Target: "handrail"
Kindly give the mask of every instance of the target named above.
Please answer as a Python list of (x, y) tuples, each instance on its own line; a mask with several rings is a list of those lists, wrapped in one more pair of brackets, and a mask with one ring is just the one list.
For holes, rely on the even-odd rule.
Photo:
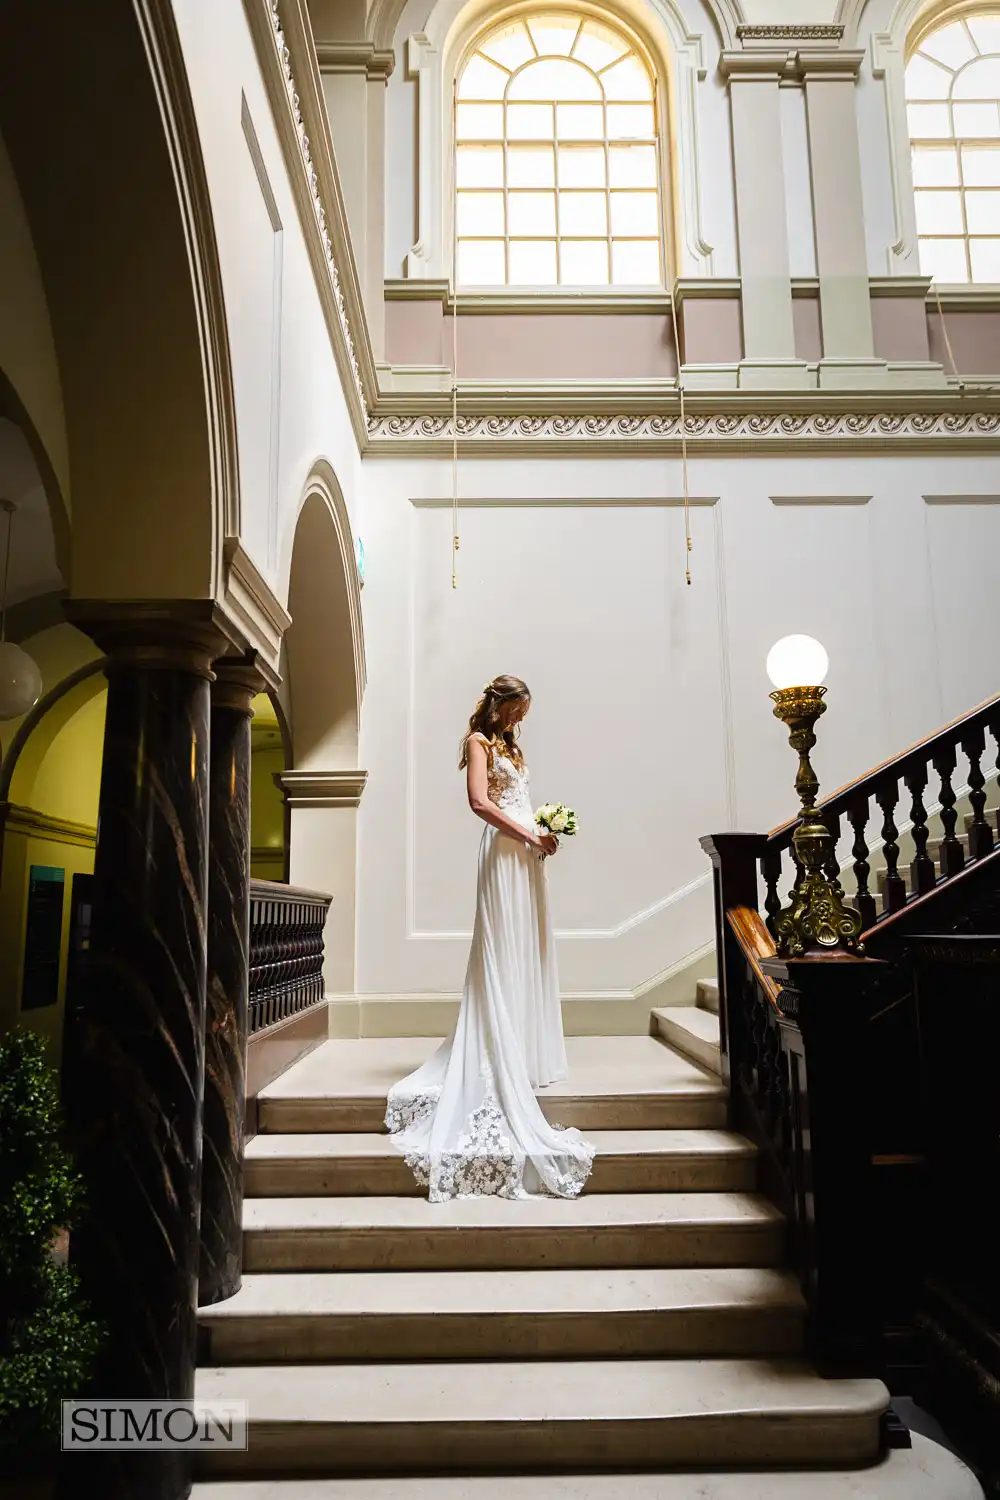
[[(900, 778), (907, 770), (930, 761), (934, 750), (960, 741), (962, 733), (985, 726), (994, 717), (1000, 718), (1000, 694), (981, 703), (976, 708), (958, 717), (923, 739), (915, 742), (900, 754), (889, 758), (854, 780), (842, 786), (818, 804), (820, 810), (833, 817), (844, 813), (858, 796), (870, 789), (891, 770)], [(768, 842), (782, 848), (787, 847), (799, 820), (797, 816), (769, 832)]]
[(775, 957), (776, 951), (775, 944), (763, 920), (755, 909), (740, 906), (731, 909), (726, 913), (728, 923), (745, 956), (759, 986), (771, 1003), (776, 1004), (781, 989), (774, 979), (765, 972), (762, 966), (762, 960)]

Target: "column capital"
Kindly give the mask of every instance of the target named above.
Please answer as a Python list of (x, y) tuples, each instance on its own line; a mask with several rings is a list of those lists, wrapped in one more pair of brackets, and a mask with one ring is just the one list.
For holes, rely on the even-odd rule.
[(91, 637), (108, 656), (107, 672), (131, 666), (136, 669), (182, 671), (214, 681), (213, 662), (229, 646), (224, 613), (212, 599), (116, 601), (69, 599), (64, 606), (67, 619)]
[(266, 685), (265, 678), (260, 669), (258, 653), (250, 652), (242, 656), (227, 656), (217, 659), (214, 663), (215, 680), (212, 692), (212, 706), (234, 710), (252, 717), (251, 701)]
[(795, 52), (793, 48), (776, 47), (743, 51), (722, 51), (719, 57), (719, 73), (730, 82), (767, 82), (776, 83), (794, 73)]
[(814, 47), (781, 46), (777, 41), (769, 47), (754, 47), (739, 51), (725, 51), (720, 54), (719, 69), (722, 76), (731, 82), (777, 82), (785, 84), (797, 84), (819, 78), (835, 81), (855, 82), (865, 55), (863, 51), (818, 46)]
[(380, 81), (385, 85), (395, 68), (395, 54), (393, 49), (379, 49), (370, 41), (344, 42), (316, 42), (316, 54), (321, 75), (352, 74), (362, 74), (371, 82)]
[(853, 49), (830, 50), (803, 48), (796, 53), (796, 66), (799, 76), (806, 82), (819, 77), (831, 81), (856, 82), (865, 55), (865, 51)]
[(292, 807), (358, 807), (369, 776), (366, 769), (326, 770), (295, 770), (273, 773), (274, 782), (283, 793), (286, 803)]

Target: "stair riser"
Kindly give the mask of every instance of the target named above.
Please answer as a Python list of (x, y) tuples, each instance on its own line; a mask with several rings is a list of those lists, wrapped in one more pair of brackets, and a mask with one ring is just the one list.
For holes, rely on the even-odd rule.
[(248, 1451), (199, 1455), (198, 1475), (368, 1475), (434, 1473), (552, 1473), (621, 1468), (652, 1469), (686, 1465), (715, 1468), (767, 1463), (768, 1467), (866, 1464), (875, 1460), (879, 1446), (878, 1420), (865, 1417), (836, 1418), (806, 1414), (731, 1413), (642, 1420), (550, 1420), (393, 1423), (384, 1419), (361, 1423), (254, 1423), (251, 1417)]
[(697, 1006), (713, 1014), (719, 1014), (719, 992), (717, 982), (709, 982), (699, 981), (696, 988)]
[(432, 1352), (435, 1359), (613, 1358), (622, 1356), (707, 1357), (787, 1355), (801, 1352), (803, 1339), (802, 1310), (765, 1308), (748, 1311), (738, 1306), (724, 1308), (595, 1313), (434, 1314), (325, 1316), (301, 1314), (220, 1319), (217, 1325), (203, 1331), (202, 1365), (221, 1365), (421, 1360)]
[(784, 1248), (782, 1225), (767, 1224), (750, 1228), (734, 1227), (642, 1224), (573, 1230), (492, 1228), (431, 1229), (425, 1232), (376, 1230), (345, 1233), (323, 1229), (244, 1231), (244, 1266), (248, 1273), (272, 1271), (574, 1269), (632, 1266), (663, 1267), (772, 1267), (781, 1263)]
[[(726, 1125), (725, 1099), (639, 1096), (540, 1100), (544, 1114), (554, 1124), (594, 1130), (724, 1129)], [(384, 1101), (333, 1098), (309, 1100), (273, 1099), (260, 1101), (259, 1128), (262, 1133), (356, 1133), (381, 1132), (384, 1127)]]
[(712, 1073), (719, 1075), (722, 1067), (719, 1047), (694, 1035), (683, 1027), (657, 1016), (655, 1024), (658, 1035), (673, 1049)]
[[(245, 1173), (246, 1197), (395, 1196), (426, 1196), (426, 1189), (421, 1189), (403, 1158), (372, 1157), (334, 1163), (300, 1158), (277, 1161), (247, 1161)], [(752, 1156), (734, 1157), (693, 1156), (689, 1158), (608, 1156), (598, 1156), (584, 1191), (588, 1193), (614, 1193), (696, 1191), (730, 1192), (753, 1191), (756, 1184), (756, 1162)]]

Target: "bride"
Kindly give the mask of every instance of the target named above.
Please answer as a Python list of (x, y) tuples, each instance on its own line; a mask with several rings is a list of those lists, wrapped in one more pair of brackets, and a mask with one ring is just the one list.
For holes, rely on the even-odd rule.
[(545, 857), (556, 853), (558, 840), (536, 826), (529, 793), (528, 775), (518, 743), (519, 727), (531, 704), (530, 692), (519, 678), (503, 675), (490, 682), (479, 700), (461, 744), (460, 768), (466, 768), (469, 806), (485, 823), (479, 856), (476, 917), (461, 1006), (452, 1034), (423, 1066), (390, 1090), (385, 1123), (431, 1201), (490, 1194), (514, 1199), (538, 1191), (568, 1197), (580, 1193), (592, 1167), (594, 1148), (575, 1130), (550, 1125), (541, 1111), (533, 1090), (566, 1077), (567, 1068), (554, 940), (548, 908)]

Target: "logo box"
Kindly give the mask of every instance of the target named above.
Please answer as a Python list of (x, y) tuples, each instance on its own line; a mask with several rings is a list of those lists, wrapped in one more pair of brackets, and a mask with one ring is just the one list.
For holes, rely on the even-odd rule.
[(113, 1449), (123, 1451), (191, 1450), (202, 1451), (209, 1449), (246, 1450), (248, 1446), (248, 1402), (235, 1400), (205, 1401), (189, 1400), (135, 1401), (121, 1400), (64, 1400), (61, 1404), (61, 1447), (63, 1451), (86, 1453), (92, 1451)]

